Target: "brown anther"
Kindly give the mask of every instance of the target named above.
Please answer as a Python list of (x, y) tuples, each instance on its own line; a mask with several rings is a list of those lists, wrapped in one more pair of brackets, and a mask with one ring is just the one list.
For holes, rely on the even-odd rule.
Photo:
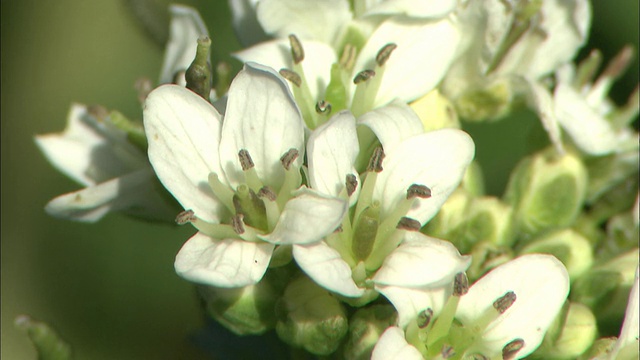
[(292, 163), (298, 158), (299, 154), (298, 150), (294, 148), (290, 148), (286, 153), (281, 156), (280, 160), (285, 170), (289, 170)]
[(355, 62), (357, 51), (356, 47), (351, 44), (347, 43), (344, 47), (343, 51), (340, 58), (339, 63), (341, 67), (347, 70), (350, 70), (353, 66)]
[(391, 54), (397, 47), (398, 46), (394, 43), (388, 43), (379, 50), (376, 57), (376, 62), (378, 66), (383, 66), (388, 60)]
[(289, 37), (290, 44), (292, 57), (295, 64), (297, 64), (304, 60), (305, 54), (304, 55), (304, 50), (300, 41), (294, 34), (290, 34)]
[(342, 225), (339, 226), (335, 229), (333, 233), (340, 233), (344, 231)]
[(448, 359), (454, 356), (455, 355), (455, 351), (453, 347), (447, 344), (444, 344), (441, 351), (441, 355), (443, 359)]
[(433, 311), (431, 308), (427, 308), (419, 313), (417, 319), (417, 326), (421, 329), (423, 329), (427, 327), (430, 323), (432, 319), (433, 315)]
[(409, 199), (416, 198), (421, 198), (426, 199), (431, 197), (431, 190), (427, 186), (418, 184), (413, 184), (408, 188), (406, 198)]
[(509, 360), (514, 359), (517, 352), (521, 350), (524, 347), (525, 343), (523, 339), (515, 339), (510, 342), (503, 347), (502, 352), (502, 358), (505, 360)]
[(181, 212), (176, 216), (175, 220), (176, 224), (181, 225), (195, 221), (196, 218), (194, 213), (193, 210), (186, 210)]
[(358, 182), (356, 176), (353, 174), (347, 174), (346, 177), (345, 184), (347, 192), (347, 195), (350, 196), (354, 193), (357, 188)]
[(360, 72), (354, 77), (353, 82), (355, 84), (359, 84), (363, 82), (367, 81), (374, 76), (375, 76), (375, 71), (373, 70), (364, 70)]
[(270, 201), (275, 201), (277, 197), (276, 194), (271, 187), (267, 186), (263, 186), (258, 192), (257, 195), (260, 198), (265, 198), (269, 200)]
[(469, 285), (468, 280), (466, 273), (462, 272), (456, 274), (454, 279), (453, 294), (451, 295), (458, 297), (462, 296), (468, 293), (469, 289)]
[(331, 104), (325, 101), (326, 100), (321, 100), (316, 103), (315, 109), (318, 114), (324, 114), (329, 115), (331, 112), (331, 108), (332, 110)]
[(295, 86), (300, 87), (302, 82), (300, 75), (295, 72), (285, 68), (279, 70), (279, 74), (284, 78), (294, 84)]
[(237, 234), (242, 234), (245, 232), (243, 219), (245, 215), (239, 214), (235, 214), (231, 219), (231, 223), (232, 227)]
[(633, 59), (633, 47), (627, 44), (608, 64), (604, 71), (602, 72), (601, 77), (607, 77), (616, 78), (622, 74), (628, 67)]
[(399, 221), (396, 227), (397, 229), (411, 231), (419, 231), (421, 227), (421, 223), (418, 221), (414, 219), (407, 217), (402, 217)]
[(382, 163), (383, 160), (385, 156), (383, 148), (379, 146), (375, 148), (373, 153), (369, 161), (369, 163), (367, 167), (367, 171), (371, 172), (371, 171), (379, 173), (383, 170)]
[(241, 149), (238, 154), (240, 163), (243, 171), (247, 171), (255, 166), (253, 161), (249, 153), (246, 149)]
[(516, 300), (516, 294), (512, 291), (510, 291), (506, 293), (501, 297), (494, 301), (493, 306), (500, 314), (502, 314), (510, 308)]

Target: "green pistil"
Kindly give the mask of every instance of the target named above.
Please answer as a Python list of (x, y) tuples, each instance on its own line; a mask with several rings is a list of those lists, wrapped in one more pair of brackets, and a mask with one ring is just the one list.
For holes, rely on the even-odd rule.
[(443, 309), (439, 316), (434, 323), (432, 328), (427, 337), (427, 341), (426, 345), (430, 353), (434, 354), (441, 350), (435, 344), (446, 338), (449, 333), (460, 299), (460, 297), (454, 296), (450, 296), (443, 308)]
[(347, 108), (347, 102), (348, 96), (344, 79), (344, 71), (339, 64), (333, 64), (331, 70), (331, 78), (328, 86), (325, 93), (325, 100), (332, 105), (332, 113), (336, 113)]
[(352, 251), (356, 260), (366, 260), (371, 253), (378, 230), (380, 209), (378, 204), (374, 202), (371, 206), (366, 208), (362, 213), (355, 225), (352, 241)]
[(242, 184), (237, 187), (236, 193), (233, 197), (233, 203), (236, 214), (242, 214), (244, 217), (244, 223), (252, 227), (262, 230), (268, 230), (268, 224), (266, 210), (264, 202), (245, 184)]
[(373, 193), (378, 174), (374, 171), (370, 171), (365, 174), (364, 179), (361, 178), (362, 184), (361, 191), (360, 191), (354, 215), (354, 223), (357, 223), (362, 212), (369, 206), (370, 206), (373, 200)]
[(211, 41), (208, 37), (200, 37), (197, 41), (197, 45), (196, 56), (194, 60), (186, 71), (185, 75), (186, 81), (186, 87), (202, 97), (208, 101), (212, 85), (212, 75), (211, 66), (209, 62)]

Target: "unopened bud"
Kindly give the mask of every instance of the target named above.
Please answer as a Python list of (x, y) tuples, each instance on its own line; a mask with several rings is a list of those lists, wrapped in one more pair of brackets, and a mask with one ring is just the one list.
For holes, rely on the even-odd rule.
[(344, 350), (344, 359), (370, 359), (373, 348), (382, 334), (389, 326), (393, 326), (397, 318), (397, 314), (394, 308), (389, 305), (374, 305), (367, 307), (359, 308), (350, 319), (348, 338), (345, 343)]
[(597, 334), (597, 326), (595, 317), (589, 308), (583, 304), (571, 302), (566, 307), (565, 311), (558, 315), (548, 330), (540, 347), (535, 352), (536, 358), (572, 359), (576, 359), (588, 349), (591, 347)]
[(546, 233), (542, 236), (535, 238), (526, 246), (520, 252), (520, 254), (531, 253), (545, 253), (553, 255), (559, 259), (566, 267), (571, 279), (574, 280), (590, 269), (593, 263), (593, 252), (591, 243), (583, 236), (579, 233), (571, 229), (565, 229)]
[(446, 128), (460, 128), (460, 123), (458, 119), (458, 115), (453, 105), (447, 98), (440, 94), (439, 90), (436, 89), (431, 91), (422, 97), (409, 104), (410, 106), (416, 113), (422, 122), (425, 132)]
[(186, 87), (202, 97), (209, 102), (209, 100), (212, 84), (212, 74), (211, 65), (209, 61), (210, 55), (211, 39), (205, 36), (199, 38), (196, 52), (196, 56), (194, 60), (186, 71), (185, 75), (186, 81)]

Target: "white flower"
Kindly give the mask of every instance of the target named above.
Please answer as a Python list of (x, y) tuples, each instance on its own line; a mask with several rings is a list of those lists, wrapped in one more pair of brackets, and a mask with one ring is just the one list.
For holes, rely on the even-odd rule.
[(301, 184), (300, 167), (304, 152), (304, 129), (299, 111), (283, 80), (270, 69), (257, 64), (247, 64), (230, 85), (224, 120), (212, 105), (183, 87), (169, 85), (161, 86), (150, 94), (145, 105), (144, 122), (149, 145), (149, 159), (159, 179), (187, 211), (179, 215), (178, 223), (190, 222), (200, 231), (186, 242), (176, 257), (175, 267), (178, 274), (188, 280), (220, 287), (239, 287), (256, 283), (261, 279), (269, 264), (275, 245), (314, 243), (334, 231), (340, 223), (347, 207), (345, 201), (304, 188), (293, 193)]
[(342, 231), (327, 237), (324, 241), (308, 245), (293, 246), (293, 254), (298, 264), (312, 279), (325, 288), (348, 297), (357, 297), (379, 291), (386, 295), (396, 287), (417, 289), (439, 287), (451, 282), (455, 274), (467, 269), (470, 259), (461, 256), (452, 244), (415, 232), (434, 216), (449, 195), (458, 185), (475, 152), (473, 142), (467, 134), (458, 130), (448, 129), (423, 133), (421, 122), (407, 105), (396, 103), (365, 114), (357, 122), (373, 130), (384, 147), (384, 156), (381, 150), (375, 151), (363, 182), (355, 169), (354, 163), (360, 151), (356, 134), (356, 121), (349, 112), (341, 112), (313, 132), (308, 141), (309, 180), (312, 187), (325, 194), (347, 198), (355, 208), (353, 218), (347, 216), (342, 223)]
[[(373, 353), (373, 359), (383, 359), (382, 355), (393, 355), (401, 351), (411, 358), (419, 359), (416, 353), (406, 347), (410, 344), (424, 358), (436, 358), (442, 353), (452, 351), (463, 358), (475, 354), (480, 354), (487, 358), (519, 359), (525, 357), (534, 351), (541, 343), (546, 331), (566, 300), (569, 290), (569, 276), (561, 262), (549, 255), (534, 254), (523, 256), (508, 262), (496, 268), (472, 285), (467, 292), (458, 298), (452, 297), (446, 305), (457, 303), (457, 307), (448, 307), (447, 311), (456, 312), (449, 314), (432, 312), (427, 323), (419, 325), (414, 324), (408, 328), (406, 338), (399, 327), (390, 327), (381, 337)], [(461, 325), (452, 321), (454, 315)]]

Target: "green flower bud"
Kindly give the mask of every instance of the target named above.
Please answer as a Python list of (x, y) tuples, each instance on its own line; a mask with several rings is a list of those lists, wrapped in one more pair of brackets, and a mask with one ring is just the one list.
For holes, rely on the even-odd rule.
[(575, 359), (590, 348), (597, 334), (597, 326), (595, 317), (591, 311), (587, 306), (577, 303), (569, 303), (565, 308), (563, 312), (557, 316), (553, 324), (546, 333), (545, 338), (542, 344), (531, 357), (535, 358), (550, 359)]
[(514, 255), (512, 251), (509, 247), (501, 247), (489, 242), (480, 242), (473, 247), (471, 251), (472, 261), (470, 267), (466, 272), (469, 282), (473, 282), (492, 269), (513, 259)]
[(631, 211), (626, 213), (616, 215), (610, 219), (607, 224), (607, 234), (605, 242), (606, 242), (603, 250), (617, 254), (627, 251), (638, 246), (638, 233), (639, 229), (637, 223), (636, 224), (637, 219)]
[(458, 116), (451, 102), (445, 97), (441, 95), (439, 91), (435, 89), (420, 98), (409, 104), (410, 106), (416, 113), (422, 122), (425, 132), (446, 128), (460, 128), (460, 123), (458, 119)]
[(597, 157), (586, 159), (585, 162), (589, 176), (589, 181), (587, 193), (587, 202), (591, 204), (602, 198), (605, 193), (631, 177), (638, 178), (638, 171), (640, 160), (640, 156), (636, 148), (635, 150), (607, 156)]
[(348, 323), (345, 312), (338, 300), (305, 276), (301, 276), (292, 281), (285, 290), (284, 295), (276, 307), (276, 311), (278, 318), (276, 329), (278, 336), (284, 341), (292, 346), (301, 347), (313, 354), (322, 356), (330, 354), (337, 350), (348, 329)]
[(634, 204), (638, 191), (638, 182), (639, 180), (637, 176), (631, 176), (604, 193), (604, 195), (591, 205), (589, 213), (590, 216), (599, 223), (603, 223), (608, 219), (617, 214), (629, 210)]
[(506, 115), (510, 109), (513, 98), (513, 91), (508, 81), (502, 79), (497, 81), (467, 90), (455, 101), (456, 108), (459, 114), (463, 119), (476, 122), (498, 119)]
[(567, 229), (549, 232), (534, 239), (520, 251), (521, 254), (534, 253), (544, 253), (551, 254), (563, 262), (567, 269), (571, 279), (574, 280), (590, 269), (593, 263), (593, 254), (590, 242), (576, 231)]
[(15, 319), (15, 326), (21, 330), (26, 331), (38, 353), (38, 359), (45, 360), (65, 360), (73, 358), (71, 348), (50, 326), (45, 323), (33, 320), (28, 315), (21, 315)]
[(493, 197), (483, 197), (474, 200), (469, 210), (466, 229), (465, 241), (470, 247), (480, 241), (487, 241), (498, 246), (510, 247), (514, 241), (512, 221), (512, 207)]
[(559, 157), (553, 148), (524, 159), (516, 168), (510, 178), (505, 197), (506, 201), (514, 207), (517, 230), (527, 237), (544, 230), (571, 226), (576, 219), (584, 203), (587, 180), (586, 170), (581, 162), (575, 155), (567, 154)]
[(473, 198), (463, 189), (459, 188), (454, 191), (443, 205), (437, 215), (423, 227), (422, 232), (430, 236), (448, 240), (455, 244), (464, 253), (464, 239), (469, 211)]
[(212, 74), (211, 65), (209, 61), (210, 55), (211, 40), (207, 37), (199, 37), (197, 46), (196, 55), (194, 60), (186, 71), (185, 75), (186, 83), (186, 87), (202, 97), (206, 100), (209, 101), (210, 92), (212, 87)]
[(348, 338), (344, 350), (344, 359), (364, 360), (370, 359), (373, 348), (384, 331), (390, 326), (394, 325), (398, 316), (392, 305), (374, 305), (373, 306), (359, 309), (350, 319), (349, 332)]
[(477, 161), (473, 161), (467, 168), (463, 177), (461, 184), (461, 186), (473, 196), (483, 196), (485, 193), (485, 189), (484, 178), (482, 173), (482, 169)]

